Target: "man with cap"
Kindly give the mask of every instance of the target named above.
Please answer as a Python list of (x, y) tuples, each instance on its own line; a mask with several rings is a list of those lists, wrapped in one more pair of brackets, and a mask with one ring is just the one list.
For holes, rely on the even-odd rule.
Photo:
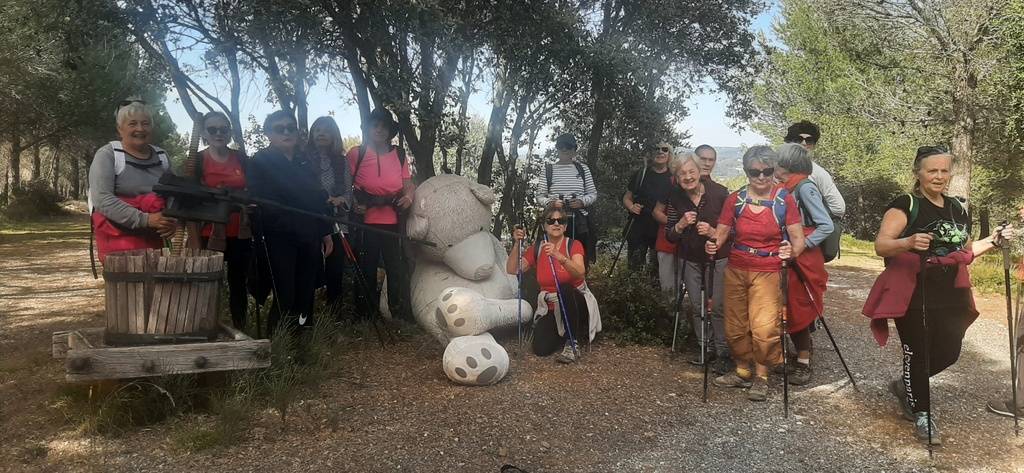
[[(393, 232), (405, 233), (400, 221), (401, 215), (412, 205), (415, 187), (412, 181), (411, 170), (403, 149), (391, 144), (399, 129), (390, 111), (383, 108), (378, 108), (372, 111), (364, 125), (364, 133), (367, 143), (351, 149), (347, 155), (353, 181), (354, 211), (356, 219), (371, 227)], [(357, 309), (362, 317), (371, 317), (379, 306), (379, 298), (376, 286), (378, 264), (382, 259), (387, 276), (389, 307), (394, 317), (412, 321), (412, 316), (409, 302), (408, 273), (399, 240), (392, 238), (384, 237), (361, 231), (363, 235), (358, 244), (358, 266), (364, 280), (371, 286), (362, 291), (357, 290)]]
[(578, 144), (574, 135), (566, 133), (557, 137), (555, 143), (558, 160), (555, 164), (545, 164), (545, 179), (537, 201), (544, 207), (550, 206), (569, 211), (570, 225), (565, 231), (569, 237), (579, 241), (584, 245), (585, 259), (588, 268), (596, 259), (596, 242), (597, 236), (592, 224), (593, 220), (590, 214), (590, 207), (597, 201), (597, 192), (589, 166), (576, 159)]
[[(826, 205), (834, 221), (844, 216), (846, 209), (845, 201), (829, 172), (824, 169), (816, 162), (812, 162), (812, 172), (808, 177), (820, 190)], [(812, 154), (820, 137), (820, 130), (818, 126), (811, 122), (804, 120), (789, 126), (784, 141), (788, 143), (795, 143), (800, 144)], [(836, 231), (841, 234), (841, 229)]]

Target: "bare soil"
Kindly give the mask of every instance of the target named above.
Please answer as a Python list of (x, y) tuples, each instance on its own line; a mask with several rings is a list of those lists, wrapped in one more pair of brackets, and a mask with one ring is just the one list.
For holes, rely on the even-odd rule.
[(991, 398), (1008, 395), (1007, 341), (1002, 298), (978, 297), (982, 316), (969, 332), (960, 362), (933, 380), (935, 409), (944, 442), (931, 459), (922, 444), (913, 439), (911, 423), (901, 420), (885, 383), (896, 375), (900, 360), (897, 339), (880, 349), (872, 339), (859, 309), (879, 266), (876, 260), (853, 253), (830, 267), (832, 278), (828, 299), (828, 321), (857, 380), (859, 391), (852, 389), (822, 330), (814, 334), (817, 350), (813, 383), (791, 390), (791, 417), (783, 419), (781, 384), (776, 380), (767, 403), (748, 402), (742, 391), (711, 388), (708, 404), (701, 403), (701, 371), (662, 347), (620, 346), (601, 338), (578, 364), (566, 366), (531, 356), (514, 359), (510, 375), (495, 387), (469, 388), (452, 385), (440, 370), (442, 348), (425, 336), (411, 337), (382, 350), (374, 339), (345, 338), (335, 349), (339, 362), (319, 388), (304, 392), (285, 425), (273, 410), (260, 411), (237, 444), (196, 453), (177, 448), (172, 436), (186, 426), (210, 421), (194, 414), (109, 437), (82, 433), (54, 402), (64, 385), (62, 363), (49, 358), (52, 331), (102, 325), (102, 282), (91, 279), (87, 251), (88, 228), (84, 217), (40, 225), (23, 234), (0, 234), (0, 471), (341, 471), (494, 472), (507, 463), (531, 472), (617, 471), (1024, 471), (1020, 439), (1013, 437), (1012, 421), (987, 413), (983, 404)]

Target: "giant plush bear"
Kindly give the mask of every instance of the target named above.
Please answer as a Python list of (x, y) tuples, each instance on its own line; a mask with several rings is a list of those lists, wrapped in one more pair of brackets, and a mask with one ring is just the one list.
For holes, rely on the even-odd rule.
[(490, 233), (495, 195), (491, 189), (459, 175), (438, 175), (418, 185), (407, 224), (407, 236), (435, 243), (435, 247), (418, 244), (411, 245), (413, 268), (410, 284), (413, 314), (421, 326), (447, 347), (442, 362), (445, 373), (454, 382), (470, 385), (488, 385), (500, 381), (508, 372), (509, 360), (507, 352), (488, 332), (493, 329), (515, 325), (532, 317), (532, 307), (517, 297), (517, 278), (504, 272), (507, 254), (500, 241)]

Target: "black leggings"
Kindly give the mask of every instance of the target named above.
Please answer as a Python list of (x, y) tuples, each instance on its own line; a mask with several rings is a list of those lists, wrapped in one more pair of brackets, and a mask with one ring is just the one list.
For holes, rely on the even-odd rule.
[[(578, 346), (589, 339), (589, 313), (584, 295), (574, 288), (562, 287), (563, 292), (566, 296), (565, 305), (570, 325), (570, 330), (575, 338)], [(568, 337), (558, 335), (554, 309), (550, 310), (547, 314), (539, 318), (534, 328), (533, 349), (534, 353), (539, 356), (549, 356), (563, 347)]]
[(249, 268), (249, 262), (252, 252), (251, 239), (226, 238), (225, 259), (227, 266), (227, 277), (229, 293), (229, 304), (233, 325), (239, 329), (244, 329), (246, 322), (248, 303), (246, 287)]
[(627, 248), (628, 256), (628, 268), (632, 271), (637, 271), (642, 269), (645, 263), (651, 260), (655, 253), (656, 236), (636, 235), (629, 235)]
[(922, 312), (920, 306), (910, 308), (904, 317), (895, 319), (895, 324), (900, 337), (903, 351), (902, 378), (910, 406), (914, 412), (924, 412), (930, 408), (930, 395), (928, 387), (929, 377), (938, 374), (956, 362), (960, 355), (964, 336), (971, 320), (967, 308), (928, 308), (928, 365), (930, 376), (925, 375), (925, 340), (922, 324)]
[(325, 291), (326, 301), (336, 317), (340, 316), (340, 306), (343, 293), (343, 284), (344, 268), (347, 257), (340, 238), (339, 234), (332, 234), (333, 246), (333, 252), (325, 259), (323, 275), (321, 285), (325, 286)]
[(320, 241), (296, 241), (293, 237), (268, 234), (266, 238), (273, 286), (276, 291), (268, 322), (268, 331), (271, 335), (282, 320), (289, 326), (295, 325), (299, 315), (307, 316), (306, 325), (312, 325), (315, 284), (323, 259)]
[[(376, 286), (378, 266), (382, 259), (387, 277), (388, 303), (393, 318), (413, 321), (409, 301), (408, 272), (401, 246), (396, 238), (365, 231), (363, 231), (358, 246), (358, 267), (363, 279), (368, 287), (356, 291), (357, 310), (362, 318), (375, 317), (378, 311), (380, 294)], [(392, 232), (400, 232), (399, 225), (375, 225), (369, 226)]]

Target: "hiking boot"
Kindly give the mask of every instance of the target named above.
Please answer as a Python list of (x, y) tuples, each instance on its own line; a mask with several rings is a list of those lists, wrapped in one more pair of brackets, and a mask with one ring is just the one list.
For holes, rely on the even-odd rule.
[[(989, 411), (998, 415), (1008, 417), (1014, 417), (1012, 405), (1013, 403), (1011, 398), (1007, 400), (991, 401), (988, 402), (987, 407)], [(1024, 418), (1024, 402), (1019, 402), (1017, 410), (1017, 418)]]
[(908, 401), (902, 380), (897, 379), (889, 382), (889, 391), (897, 398), (899, 406), (901, 410), (902, 417), (907, 420), (913, 421), (915, 420), (915, 416), (911, 407)]
[(712, 371), (717, 375), (722, 375), (734, 371), (736, 366), (734, 362), (731, 357), (727, 356), (719, 356), (712, 362), (711, 367)]
[(779, 364), (773, 368), (773, 372), (780, 375), (787, 371), (791, 374), (793, 371), (797, 362), (797, 355), (790, 355), (787, 359), (785, 363)]
[(720, 387), (724, 387), (747, 388), (751, 386), (751, 381), (748, 379), (740, 377), (735, 371), (732, 371), (716, 378), (712, 381), (714, 385)]
[(575, 351), (570, 341), (566, 341), (562, 351), (556, 356), (556, 361), (560, 363), (567, 364), (577, 361), (577, 356)]
[[(915, 424), (915, 435), (917, 439), (922, 441), (927, 442), (929, 438), (929, 433), (928, 429), (929, 421), (927, 412), (915, 412), (916, 419)], [(933, 413), (931, 420), (931, 445), (941, 445), (941, 441), (938, 430), (935, 423), (935, 417)]]
[(755, 376), (747, 393), (748, 400), (758, 402), (766, 401), (768, 392), (768, 381), (767, 377)]
[(792, 370), (788, 375), (788, 382), (792, 385), (802, 386), (810, 382), (813, 371), (809, 363), (807, 364), (801, 363), (798, 361), (793, 364)]

